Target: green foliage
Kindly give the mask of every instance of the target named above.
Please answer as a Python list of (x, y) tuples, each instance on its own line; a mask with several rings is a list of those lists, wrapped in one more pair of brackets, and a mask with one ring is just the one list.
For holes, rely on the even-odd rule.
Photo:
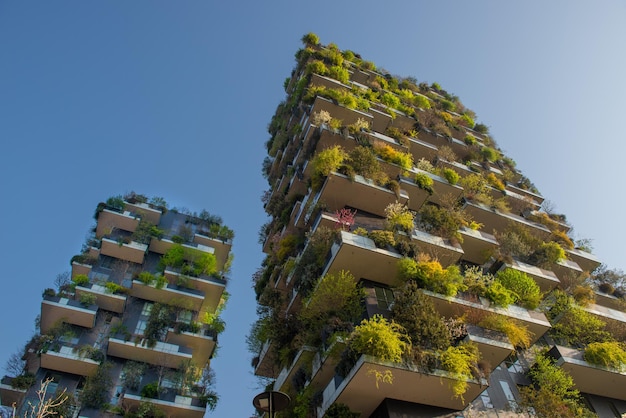
[(328, 253), (333, 243), (338, 237), (338, 230), (324, 227), (319, 227), (310, 237), (307, 245), (293, 274), (296, 279), (296, 286), (304, 297), (307, 297), (310, 291), (312, 290), (321, 274)]
[(307, 72), (310, 73), (314, 73), (322, 75), (324, 75), (328, 74), (328, 68), (324, 63), (323, 61), (319, 60), (312, 60), (307, 66)]
[(105, 288), (107, 293), (115, 294), (126, 293), (127, 289), (120, 285), (114, 282), (106, 282), (105, 284)]
[(414, 96), (413, 100), (413, 104), (418, 107), (424, 109), (429, 109), (431, 108), (431, 104), (429, 99), (422, 95), (418, 94)]
[(138, 276), (138, 280), (142, 282), (142, 283), (146, 285), (150, 285), (156, 280), (154, 275), (147, 271), (142, 271)]
[(424, 173), (417, 173), (414, 178), (415, 183), (419, 186), (418, 187), (424, 190), (429, 191), (427, 192), (431, 194), (435, 191), (433, 189), (434, 181), (430, 176)]
[(368, 237), (373, 240), (376, 247), (385, 249), (391, 246), (394, 246), (396, 242), (394, 235), (392, 231), (382, 230), (376, 230), (369, 232)]
[(392, 108), (397, 109), (400, 104), (401, 104), (400, 100), (395, 94), (387, 92), (383, 93), (380, 99), (381, 103), (387, 106)]
[(158, 399), (159, 395), (159, 389), (158, 382), (153, 382), (145, 385), (141, 390), (141, 395), (142, 397)]
[(595, 342), (603, 342), (613, 340), (610, 334), (606, 329), (606, 323), (579, 307), (572, 304), (570, 304), (563, 313), (561, 317), (556, 317), (557, 323), (553, 324), (551, 332), (555, 337), (565, 340), (567, 344), (573, 345), (580, 344), (586, 345)]
[(502, 332), (507, 335), (509, 341), (514, 347), (524, 349), (529, 348), (530, 346), (532, 334), (527, 327), (520, 323), (520, 322), (502, 315), (492, 314), (479, 321), (478, 325), (484, 328)]
[(79, 286), (84, 287), (89, 284), (90, 281), (88, 276), (83, 274), (79, 274), (75, 276), (72, 279), (74, 286)]
[(471, 342), (448, 347), (445, 351), (441, 353), (439, 358), (442, 369), (447, 371), (453, 375), (456, 380), (452, 385), (454, 397), (463, 399), (463, 395), (469, 386), (467, 380), (472, 379), (473, 373), (480, 358), (480, 354), (476, 345)]
[(458, 173), (452, 169), (448, 168), (444, 168), (442, 172), (443, 176), (450, 184), (455, 185), (457, 184), (460, 179), (460, 177)]
[(342, 66), (336, 65), (332, 66), (328, 69), (328, 75), (333, 78), (344, 84), (348, 83), (349, 79), (349, 73), (347, 69)]
[(454, 112), (456, 109), (456, 104), (451, 101), (443, 99), (440, 102), (441, 107), (445, 110)]
[(475, 131), (481, 134), (488, 134), (489, 129), (488, 128), (485, 124), (480, 123), (478, 123), (473, 126), (474, 131)]
[(91, 293), (81, 293), (80, 296), (80, 302), (83, 306), (88, 307), (92, 305), (96, 302), (96, 295), (95, 295)]
[(149, 347), (154, 347), (157, 341), (160, 341), (164, 335), (170, 323), (170, 310), (168, 306), (157, 303), (153, 303), (148, 320), (144, 332), (144, 336)]
[(415, 226), (414, 223), (414, 214), (410, 211), (406, 205), (396, 202), (388, 205), (385, 209), (386, 218), (389, 229), (394, 230), (401, 230), (410, 234), (413, 230)]
[(325, 149), (316, 154), (313, 158), (311, 162), (313, 170), (312, 177), (312, 184), (315, 191), (320, 189), (324, 179), (332, 172), (337, 171), (348, 157), (348, 155), (341, 146), (336, 145)]
[(382, 172), (380, 164), (372, 148), (359, 145), (349, 152), (349, 163), (355, 173), (361, 175), (366, 178), (371, 179), (378, 184), (385, 184), (388, 180), (387, 175)]
[(301, 38), (302, 43), (306, 46), (314, 46), (318, 45), (320, 41), (319, 36), (314, 33), (310, 32), (306, 34)]
[(325, 414), (323, 418), (357, 418), (361, 415), (358, 413), (352, 412), (349, 407), (344, 404), (338, 403), (333, 403), (328, 409)]
[(467, 113), (463, 113), (461, 116), (461, 119), (465, 125), (471, 128), (475, 125), (474, 119), (469, 115)]
[(504, 191), (505, 189), (505, 185), (494, 173), (490, 173), (486, 175), (486, 180), (491, 186), (500, 191)]
[(472, 145), (476, 144), (477, 140), (473, 135), (469, 134), (467, 134), (464, 138), (464, 142), (468, 145)]
[(364, 354), (373, 356), (383, 361), (401, 362), (404, 354), (409, 350), (410, 346), (404, 333), (402, 327), (394, 322), (388, 322), (385, 318), (380, 315), (375, 315), (370, 319), (366, 319), (362, 321), (360, 325), (356, 326), (349, 339), (348, 345), (353, 352), (360, 354)]
[(111, 209), (119, 211), (123, 211), (125, 207), (126, 202), (125, 204), (123, 197), (120, 195), (116, 195), (118, 196), (113, 196), (108, 198), (106, 201), (106, 206)]
[(137, 390), (139, 387), (141, 381), (146, 370), (146, 364), (141, 362), (128, 361), (124, 364), (123, 371), (123, 377), (122, 381), (125, 388), (133, 390)]
[(533, 309), (537, 308), (542, 298), (542, 294), (540, 288), (532, 278), (523, 272), (508, 267), (507, 269), (500, 271), (496, 274), (496, 281), (500, 283), (505, 287), (514, 293), (517, 302), (528, 309)]
[(396, 293), (393, 306), (391, 310), (391, 319), (402, 326), (410, 339), (413, 346), (422, 349), (428, 349), (445, 350), (450, 344), (450, 333), (444, 322), (442, 317), (437, 313), (433, 304), (429, 298), (425, 296), (414, 281), (410, 280), (404, 286), (401, 290)]
[(505, 287), (502, 283), (498, 281), (494, 281), (486, 290), (484, 296), (486, 297), (498, 306), (503, 307), (507, 307), (512, 304), (516, 302), (517, 297), (512, 291)]
[(35, 375), (28, 372), (21, 375), (17, 376), (12, 379), (10, 383), (13, 388), (21, 390), (25, 390), (31, 387), (36, 381)]
[(112, 366), (111, 363), (103, 362), (98, 367), (94, 373), (86, 378), (85, 385), (81, 394), (80, 399), (83, 406), (88, 408), (99, 409), (106, 407), (110, 398), (110, 391), (113, 385), (110, 372)]
[(206, 275), (210, 275), (216, 272), (217, 261), (215, 255), (193, 248), (184, 247), (182, 244), (174, 243), (171, 247), (161, 258), (159, 262), (159, 268), (164, 269), (167, 265), (176, 268), (181, 268), (181, 273), (195, 276)]
[(462, 226), (466, 226), (468, 223), (466, 219), (467, 215), (463, 210), (457, 207), (442, 207), (429, 204), (425, 204), (420, 211), (420, 227), (431, 234), (461, 242), (462, 238), (458, 231)]
[(530, 256), (530, 261), (539, 266), (549, 266), (550, 264), (554, 264), (566, 258), (565, 251), (557, 242), (551, 241), (549, 242), (542, 242), (534, 252)]
[(481, 149), (481, 154), (483, 158), (487, 161), (493, 162), (497, 160), (499, 158), (499, 154), (495, 149), (486, 146)]
[(382, 159), (389, 162), (399, 165), (402, 169), (408, 170), (413, 167), (413, 157), (411, 153), (399, 151), (390, 145), (377, 141), (372, 144), (374, 152)]
[(626, 344), (614, 341), (608, 341), (604, 342), (595, 342), (591, 343), (585, 348), (584, 355), (584, 360), (592, 364), (599, 365), (622, 372), (626, 372), (626, 356), (625, 345)]
[(465, 269), (463, 275), (464, 277), (463, 282), (466, 287), (468, 292), (478, 296), (485, 296), (487, 290), (493, 283), (495, 279), (491, 274), (483, 272), (481, 267), (477, 266), (473, 266)]
[(463, 283), (463, 277), (460, 273), (458, 266), (452, 265), (444, 269), (437, 260), (423, 259), (419, 261), (409, 258), (402, 258), (398, 263), (400, 277), (405, 280), (412, 279), (416, 281), (420, 287), (448, 296), (455, 296), (458, 292), (467, 289)]

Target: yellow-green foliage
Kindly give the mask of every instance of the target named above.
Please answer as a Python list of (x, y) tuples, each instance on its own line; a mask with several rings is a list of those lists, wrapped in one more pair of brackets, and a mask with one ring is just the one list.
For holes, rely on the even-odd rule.
[(375, 152), (380, 158), (384, 160), (398, 165), (407, 171), (413, 167), (413, 157), (411, 153), (399, 151), (387, 144), (377, 141), (372, 144)]
[(344, 84), (348, 82), (349, 80), (349, 73), (347, 69), (341, 66), (336, 65), (332, 66), (328, 69), (328, 75), (333, 78)]
[(542, 294), (540, 288), (532, 278), (525, 273), (514, 269), (508, 268), (502, 271), (501, 271), (496, 274), (496, 281), (500, 282), (501, 284), (514, 293), (517, 302), (529, 309), (536, 309), (542, 298)]
[(445, 123), (452, 123), (453, 121), (452, 115), (446, 112), (439, 112), (440, 117), (442, 118)]
[(481, 175), (477, 174), (471, 174), (461, 179), (459, 183), (464, 189), (464, 193), (465, 197), (472, 197), (477, 194), (484, 193), (486, 189), (487, 182)]
[(431, 105), (430, 100), (426, 97), (422, 95), (419, 94), (414, 96), (413, 100), (413, 104), (418, 107), (424, 109), (430, 109)]
[(518, 321), (501, 315), (491, 314), (480, 321), (478, 325), (484, 328), (502, 332), (507, 335), (510, 343), (515, 347), (525, 349), (530, 347), (532, 334), (527, 327), (523, 325)]
[(499, 153), (495, 149), (486, 146), (481, 149), (481, 154), (485, 160), (492, 162), (496, 161), (499, 157)]
[(414, 227), (414, 215), (404, 204), (396, 202), (388, 205), (385, 209), (385, 214), (387, 219), (388, 227), (392, 230), (398, 228), (410, 234)]
[(598, 342), (590, 343), (585, 349), (584, 354), (584, 358), (587, 362), (624, 372), (626, 371), (626, 352), (624, 343), (613, 341), (609, 341), (605, 342)]
[(310, 73), (314, 73), (322, 75), (324, 75), (328, 74), (328, 69), (326, 65), (320, 60), (312, 60), (307, 66), (307, 72)]
[(297, 235), (288, 235), (279, 240), (278, 247), (275, 254), (276, 256), (277, 262), (281, 263), (292, 253), (295, 248), (297, 244)]
[(441, 353), (439, 358), (442, 369), (447, 371), (453, 375), (456, 380), (452, 384), (452, 388), (454, 393), (454, 397), (463, 399), (463, 394), (467, 391), (468, 385), (467, 380), (472, 379), (474, 370), (480, 358), (480, 354), (476, 345), (470, 342), (456, 346), (451, 346)]
[(552, 239), (562, 246), (564, 248), (570, 250), (574, 249), (575, 246), (574, 243), (569, 236), (565, 232), (561, 230), (556, 229), (552, 231)]
[(400, 278), (404, 280), (414, 280), (422, 287), (435, 292), (449, 296), (454, 296), (460, 291), (465, 290), (466, 286), (463, 283), (463, 277), (460, 273), (458, 266), (452, 265), (444, 269), (438, 261), (425, 258), (419, 261), (411, 258), (402, 258), (398, 263)]
[(417, 173), (415, 176), (414, 180), (418, 187), (429, 192), (431, 195), (433, 192), (433, 186), (434, 182), (432, 178), (431, 177), (424, 173)]
[(315, 190), (319, 190), (323, 182), (323, 179), (327, 177), (330, 173), (339, 169), (348, 156), (341, 146), (337, 145), (324, 149), (315, 155), (312, 160), (312, 166), (313, 170), (312, 177), (312, 185)]
[(442, 172), (443, 176), (449, 183), (453, 185), (457, 184), (460, 178), (459, 174), (455, 171), (449, 168), (444, 168)]
[(368, 237), (372, 239), (375, 243), (376, 247), (385, 249), (389, 246), (394, 246), (396, 244), (394, 235), (392, 231), (384, 230), (374, 230), (368, 233)]
[(606, 323), (579, 307), (571, 304), (565, 308), (562, 317), (555, 317), (559, 321), (553, 325), (551, 332), (555, 337), (563, 339), (568, 344), (588, 344), (594, 342), (612, 341), (612, 337), (606, 329)]
[(362, 321), (360, 325), (356, 326), (350, 337), (348, 344), (353, 351), (359, 354), (364, 354), (373, 356), (383, 361), (401, 362), (403, 356), (410, 348), (410, 342), (407, 342), (407, 338), (402, 329), (399, 325), (392, 321), (390, 322), (380, 315), (375, 315), (370, 319), (366, 319)]
[(467, 134), (464, 138), (464, 142), (468, 145), (472, 145), (476, 143), (477, 142), (476, 138), (472, 135), (471, 134)]
[(499, 179), (497, 177), (494, 173), (489, 173), (486, 177), (487, 182), (493, 187), (497, 189), (498, 190), (503, 191), (505, 190), (505, 186), (503, 182)]

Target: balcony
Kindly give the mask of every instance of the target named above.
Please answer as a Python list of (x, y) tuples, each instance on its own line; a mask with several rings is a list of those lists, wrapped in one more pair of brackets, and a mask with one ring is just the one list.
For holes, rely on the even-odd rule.
[(1, 405), (11, 406), (13, 404), (20, 405), (24, 398), (26, 394), (27, 390), (13, 388), (11, 385), (12, 377), (4, 376), (0, 381), (0, 395)]
[(433, 193), (429, 195), (428, 200), (438, 205), (442, 205), (444, 203), (443, 199), (446, 198), (452, 199), (450, 201), (458, 199), (461, 195), (463, 191), (463, 188), (459, 186), (451, 184), (445, 179), (434, 174), (426, 171), (415, 168), (413, 168), (410, 175), (413, 177), (418, 173), (427, 175), (429, 177), (433, 180)]
[[(184, 276), (190, 291), (195, 295), (201, 295), (204, 299), (201, 304), (199, 311), (215, 312), (226, 286), (226, 281), (209, 276), (193, 277), (195, 276)], [(167, 267), (164, 272), (164, 275), (172, 286), (177, 282), (182, 275), (177, 269), (171, 267)]]
[(109, 338), (107, 354), (113, 356), (131, 360), (145, 362), (154, 365), (177, 369), (182, 361), (192, 359), (191, 349), (179, 345), (162, 342), (156, 342), (155, 346), (151, 348), (147, 346), (145, 340), (136, 343), (115, 338)]
[(197, 365), (205, 364), (213, 355), (216, 345), (216, 335), (208, 330), (205, 326), (195, 333), (191, 332), (177, 332), (172, 328), (168, 329), (165, 342), (176, 345), (186, 347), (192, 350), (192, 357)]
[(176, 306), (189, 310), (196, 311), (200, 311), (204, 300), (204, 293), (193, 289), (184, 288), (168, 283), (160, 289), (153, 284), (148, 285), (138, 280), (133, 280), (132, 287), (129, 292), (131, 296), (145, 300)]
[(559, 346), (554, 346), (548, 353), (556, 360), (556, 364), (572, 376), (574, 382), (577, 389), (581, 392), (626, 401), (626, 372), (622, 372), (614, 370), (598, 365), (594, 365), (586, 362), (583, 357), (583, 352), (575, 349)]
[(95, 304), (100, 308), (104, 310), (123, 314), (126, 302), (126, 296), (113, 294), (108, 291), (105, 286), (93, 283), (85, 287), (79, 286), (75, 288), (76, 295), (79, 299), (83, 293), (87, 294), (91, 294), (96, 297)]
[(130, 211), (131, 213), (139, 215), (142, 218), (155, 225), (159, 225), (162, 212), (158, 209), (154, 208), (148, 204), (144, 203), (134, 203), (134, 204), (126, 202), (125, 206), (125, 210)]
[(490, 330), (474, 325), (469, 324), (467, 327), (468, 334), (465, 341), (470, 341), (476, 344), (480, 353), (480, 359), (487, 361), (494, 367), (495, 367), (504, 361), (515, 349), (508, 339), (505, 334), (496, 331)]
[(352, 180), (345, 175), (333, 172), (327, 178), (322, 188), (319, 193), (319, 201), (325, 203), (330, 211), (338, 210), (348, 206), (383, 217), (385, 216), (385, 209), (388, 205), (397, 201), (401, 203), (407, 203), (408, 197), (399, 199), (393, 191), (377, 185), (372, 181), (358, 175)]
[(56, 296), (46, 296), (42, 302), (41, 307), (41, 321), (40, 325), (41, 333), (44, 334), (52, 328), (59, 322), (63, 322), (88, 328), (94, 328), (96, 316), (98, 309), (98, 305), (84, 306), (78, 301)]
[(411, 241), (416, 242), (421, 252), (425, 253), (438, 260), (444, 268), (457, 263), (463, 255), (463, 250), (459, 244), (450, 242), (450, 240), (427, 233), (418, 229), (414, 229), (410, 237)]
[(415, 162), (416, 162), (423, 158), (431, 162), (437, 154), (438, 150), (437, 147), (427, 142), (423, 141), (419, 139), (410, 137), (409, 139), (410, 143), (410, 151), (413, 156)]
[(41, 353), (41, 367), (47, 369), (83, 376), (88, 376), (94, 374), (100, 363), (87, 357), (82, 356), (72, 347), (64, 345), (60, 347), (58, 351), (49, 350)]
[(118, 242), (108, 238), (102, 238), (101, 243), (100, 254), (139, 264), (143, 264), (145, 255), (148, 249), (148, 245), (132, 241), (128, 243)]
[(493, 231), (502, 232), (506, 230), (511, 223), (517, 224), (527, 228), (529, 232), (538, 238), (547, 241), (551, 233), (549, 229), (542, 225), (528, 220), (522, 217), (488, 207), (482, 204), (475, 202), (466, 201), (464, 207), (465, 210), (475, 222), (483, 224), (483, 230), (490, 232)]
[(607, 323), (607, 328), (617, 339), (621, 340), (626, 337), (626, 332), (625, 328), (626, 322), (626, 312), (597, 304), (587, 304), (583, 309), (596, 317)]
[(350, 91), (351, 87), (348, 85), (343, 84), (337, 80), (332, 78), (323, 76), (315, 73), (314, 72), (311, 76), (310, 86), (320, 86), (334, 89)]
[(428, 296), (435, 306), (435, 308), (439, 314), (445, 317), (459, 317), (465, 314), (471, 317), (482, 317), (487, 313), (492, 313), (516, 320), (528, 328), (532, 335), (531, 340), (532, 345), (552, 327), (544, 314), (538, 311), (529, 310), (515, 305), (511, 305), (505, 308), (492, 305), (485, 299), (474, 300), (464, 299), (461, 294), (456, 297), (449, 297), (423, 289), (423, 293)]
[(87, 276), (91, 273), (93, 266), (76, 262), (72, 262), (71, 274), (71, 278), (82, 274)]
[(547, 270), (515, 260), (513, 260), (512, 263), (503, 265), (499, 270), (505, 270), (507, 267), (524, 273), (531, 277), (539, 287), (544, 294), (559, 286), (560, 282), (556, 275), (551, 271)]
[(255, 366), (254, 375), (261, 376), (269, 378), (276, 378), (279, 373), (277, 366), (277, 361), (272, 341), (270, 339), (264, 343), (260, 353), (259, 354), (258, 361)]
[(298, 353), (290, 366), (283, 369), (275, 381), (273, 387), (275, 391), (285, 391), (287, 386), (291, 386), (292, 379), (297, 371), (301, 368), (311, 364), (311, 360), (317, 351), (315, 347), (304, 346)]
[[(466, 381), (469, 386), (462, 399), (454, 397), (451, 385), (457, 381), (448, 373), (442, 370), (435, 370), (431, 372), (423, 372), (413, 366), (379, 361), (374, 357), (363, 355), (344, 379), (337, 377), (330, 382), (323, 392), (322, 406), (318, 408), (317, 416), (322, 417), (329, 407), (334, 403), (342, 403), (348, 406), (351, 410), (359, 413), (364, 417), (369, 417), (384, 399), (389, 398), (413, 403), (429, 405), (456, 410), (462, 410), (485, 389), (488, 383), (471, 380)], [(390, 371), (393, 376), (393, 385), (381, 382), (377, 384), (374, 374), (379, 373), (383, 374)]]
[(100, 238), (111, 233), (113, 229), (118, 229), (129, 232), (134, 232), (139, 224), (140, 218), (131, 212), (128, 211), (120, 212), (104, 208), (98, 215), (96, 231), (96, 237)]
[(354, 124), (359, 118), (367, 121), (376, 129), (373, 125), (373, 117), (371, 114), (354, 109), (350, 109), (333, 103), (331, 100), (318, 96), (314, 101), (310, 114), (314, 114), (323, 110), (329, 112), (332, 117), (341, 120), (344, 126)]
[(589, 272), (593, 271), (600, 266), (601, 262), (597, 257), (590, 253), (579, 249), (573, 249), (571, 250), (565, 250), (569, 259), (570, 259), (578, 264), (582, 270)]
[(414, 211), (419, 211), (425, 202), (430, 198), (430, 194), (428, 191), (421, 188), (411, 179), (400, 177), (399, 181), (401, 189), (405, 191), (408, 195), (408, 199), (407, 204), (408, 208)]
[(598, 305), (613, 309), (619, 311), (624, 309), (624, 304), (623, 299), (619, 298), (615, 296), (600, 292), (601, 291), (595, 291), (596, 304)]
[(462, 178), (467, 176), (471, 174), (475, 174), (476, 172), (470, 168), (465, 164), (454, 161), (449, 161), (439, 158), (437, 161), (437, 165), (446, 168), (451, 169), (457, 173)]
[(212, 248), (217, 261), (217, 271), (222, 271), (228, 259), (229, 254), (232, 246), (232, 242), (224, 242), (218, 239), (206, 236), (199, 234), (194, 234), (193, 243), (198, 245), (196, 249), (202, 250), (206, 247), (207, 248)]
[(334, 243), (331, 249), (331, 255), (323, 274), (332, 273), (337, 273), (343, 270), (350, 271), (356, 280), (366, 279), (391, 286), (397, 285), (398, 270), (397, 263), (402, 256), (394, 252), (382, 249), (376, 247), (373, 241), (369, 238), (343, 231), (341, 231), (340, 243)]
[[(121, 401), (123, 405), (131, 410), (135, 410), (139, 408), (141, 403), (148, 402), (154, 404), (170, 418), (203, 418), (207, 409), (197, 405), (197, 400), (191, 397), (176, 395), (174, 401), (148, 398), (128, 393), (124, 393)], [(196, 402), (196, 406), (192, 404)]]
[(567, 279), (573, 279), (579, 277), (583, 271), (577, 263), (571, 260), (566, 259), (560, 260), (556, 263), (551, 263), (550, 270), (555, 273), (561, 282), (567, 282)]
[(506, 187), (506, 190), (513, 192), (517, 194), (528, 198), (536, 202), (540, 205), (543, 203), (544, 199), (541, 195), (537, 194), (525, 189), (520, 188), (511, 184), (507, 183), (505, 187)]
[(316, 389), (321, 389), (326, 386), (335, 375), (335, 368), (340, 360), (342, 351), (345, 349), (345, 342), (343, 338), (339, 337), (322, 353), (318, 350), (313, 357), (311, 364), (311, 372), (310, 385)]
[(499, 245), (496, 239), (493, 235), (478, 230), (474, 230), (466, 227), (462, 227), (459, 232), (464, 241), (459, 244), (463, 250), (462, 259), (469, 262), (480, 265), (484, 264)]

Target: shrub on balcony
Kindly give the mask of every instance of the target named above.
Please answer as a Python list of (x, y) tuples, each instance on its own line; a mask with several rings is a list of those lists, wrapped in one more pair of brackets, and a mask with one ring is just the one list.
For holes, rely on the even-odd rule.
[(413, 166), (413, 157), (411, 153), (399, 151), (392, 147), (391, 145), (377, 141), (372, 144), (374, 152), (382, 159), (388, 162), (395, 164), (399, 166), (405, 170), (410, 170)]
[(123, 294), (127, 293), (128, 289), (114, 282), (106, 282), (105, 285), (105, 291), (106, 293), (115, 294)]
[(110, 362), (103, 362), (98, 367), (94, 373), (86, 378), (85, 384), (82, 392), (81, 393), (80, 400), (83, 406), (88, 408), (99, 409), (106, 407), (110, 398), (110, 393), (113, 383), (110, 375), (110, 371), (112, 366)]
[(475, 344), (471, 343), (463, 343), (456, 346), (451, 346), (441, 353), (439, 357), (440, 364), (442, 369), (448, 371), (456, 380), (452, 385), (454, 397), (463, 399), (463, 395), (467, 390), (469, 386), (466, 380), (472, 379), (480, 356), (478, 348)]
[(344, 84), (348, 83), (350, 77), (349, 73), (347, 69), (343, 67), (338, 65), (333, 65), (335, 66), (331, 66), (328, 70), (328, 75), (331, 77)]
[(80, 298), (80, 302), (84, 307), (88, 307), (92, 305), (96, 302), (96, 295), (89, 293), (81, 293)]
[(509, 289), (505, 287), (502, 283), (498, 281), (494, 281), (485, 291), (484, 296), (488, 298), (492, 302), (496, 305), (502, 307), (507, 307), (517, 301), (517, 296)]
[(72, 279), (73, 284), (72, 285), (73, 288), (77, 286), (79, 286), (83, 287), (89, 284), (89, 279), (88, 275), (80, 274), (75, 276)]
[(323, 61), (319, 60), (312, 60), (307, 66), (307, 73), (314, 73), (322, 75), (324, 75), (328, 74), (329, 69), (328, 68), (324, 63)]
[(431, 204), (425, 204), (420, 211), (419, 224), (422, 229), (434, 235), (449, 239), (455, 242), (462, 242), (462, 237), (459, 232), (460, 227), (468, 225), (467, 215), (463, 209), (454, 204), (438, 206)]
[(28, 372), (21, 375), (17, 376), (12, 379), (10, 383), (12, 388), (20, 390), (25, 390), (31, 387), (36, 381), (35, 375)]
[(414, 228), (414, 215), (405, 204), (397, 202), (388, 205), (385, 209), (386, 220), (388, 228), (393, 231), (400, 230), (410, 234)]
[(321, 151), (314, 156), (311, 162), (313, 170), (311, 181), (312, 181), (312, 186), (314, 190), (320, 190), (324, 180), (331, 172), (336, 171), (341, 167), (343, 163), (348, 157), (348, 155), (341, 146), (336, 145)]
[(542, 294), (540, 288), (532, 278), (525, 273), (508, 267), (507, 269), (500, 271), (496, 274), (496, 281), (500, 283), (515, 295), (515, 302), (517, 302), (528, 309), (533, 309), (537, 308), (542, 298)]
[(613, 341), (608, 341), (604, 342), (597, 342), (591, 343), (584, 349), (584, 359), (589, 363), (602, 366), (622, 372), (626, 372), (626, 347), (624, 343)]
[(349, 407), (344, 404), (338, 403), (333, 403), (327, 410), (323, 418), (357, 418), (361, 415), (358, 413), (352, 412)]
[(527, 327), (521, 324), (520, 322), (502, 315), (490, 314), (478, 322), (478, 325), (484, 328), (501, 332), (507, 335), (509, 341), (514, 347), (524, 349), (529, 348), (530, 346), (532, 334)]
[(362, 321), (360, 325), (356, 326), (348, 341), (348, 348), (359, 355), (363, 354), (373, 356), (382, 361), (401, 362), (404, 354), (409, 350), (410, 344), (407, 339), (401, 326), (392, 321), (390, 322), (380, 315), (375, 315), (370, 319), (366, 319)]
[(314, 33), (310, 32), (306, 34), (301, 38), (302, 43), (306, 46), (316, 46), (318, 45), (320, 41), (319, 36)]
[(557, 308), (557, 313), (560, 309), (562, 312), (555, 316), (553, 312), (548, 313), (551, 320), (557, 322), (552, 325), (551, 333), (554, 337), (562, 340), (567, 344), (573, 345), (580, 344), (589, 344), (593, 342), (598, 342), (611, 341), (612, 337), (606, 329), (606, 323), (571, 302), (570, 302), (563, 308)]
[(485, 161), (493, 162), (497, 160), (499, 157), (499, 153), (494, 149), (490, 147), (486, 146), (481, 149), (481, 154)]
[(410, 339), (413, 346), (422, 349), (426, 349), (445, 350), (450, 344), (450, 333), (444, 322), (442, 317), (437, 313), (431, 300), (427, 297), (413, 280), (410, 280), (396, 293), (391, 311), (391, 318), (403, 328)]
[(124, 364), (123, 371), (123, 377), (122, 381), (124, 388), (134, 390), (138, 389), (144, 374), (146, 370), (146, 364), (141, 362), (132, 361), (128, 361)]
[(433, 185), (434, 185), (434, 181), (431, 177), (424, 173), (417, 173), (414, 178), (414, 180), (418, 187), (422, 189), (427, 191), (430, 195), (434, 192)]
[(158, 382), (153, 382), (146, 384), (141, 390), (141, 396), (144, 397), (149, 398), (158, 399), (159, 395), (159, 389)]
[(460, 177), (458, 173), (452, 169), (448, 168), (443, 168), (442, 173), (443, 177), (450, 183), (448, 184), (456, 185), (460, 179)]
[(493, 173), (489, 173), (486, 177), (486, 181), (494, 188), (500, 191), (504, 192), (505, 188), (505, 184)]
[(430, 100), (426, 97), (422, 95), (419, 94), (414, 96), (413, 100), (413, 104), (418, 107), (422, 109), (430, 109), (431, 105)]
[(373, 230), (368, 233), (368, 237), (372, 239), (377, 248), (387, 249), (394, 246), (396, 242), (393, 231), (383, 230)]
[(404, 258), (398, 261), (398, 266), (400, 278), (404, 280), (415, 280), (420, 287), (448, 296), (455, 296), (458, 292), (466, 289), (463, 283), (463, 278), (460, 273), (458, 266), (452, 265), (444, 269), (438, 261), (432, 260), (426, 256), (420, 255), (419, 260), (408, 258)]

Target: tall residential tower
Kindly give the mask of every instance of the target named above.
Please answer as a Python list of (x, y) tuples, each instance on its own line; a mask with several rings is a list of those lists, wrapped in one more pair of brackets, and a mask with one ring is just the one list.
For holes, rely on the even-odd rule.
[(351, 51), (320, 45), (314, 34), (303, 37), (304, 47), (296, 54), (297, 64), (285, 84), (287, 95), (269, 124), (268, 155), (262, 168), (270, 186), (263, 202), (271, 219), (260, 232), (266, 259), (254, 278), (260, 316), (249, 337), (256, 375), (266, 377), (271, 389), (288, 393), (293, 400), (284, 417), (361, 417), (528, 416), (529, 412), (559, 411), (560, 416), (618, 416), (626, 412), (626, 316), (620, 275), (605, 269), (583, 244), (572, 241), (566, 217), (541, 208), (544, 199), (495, 144), (485, 125), (475, 122), (475, 114), (440, 86), (390, 75)]
[(113, 197), (98, 205), (95, 214), (96, 224), (81, 253), (71, 259), (71, 274), (57, 277), (56, 289), (45, 289), (41, 303), (40, 332), (27, 343), (22, 358), (16, 354), (10, 361), (13, 377), (3, 377), (0, 392), (3, 406), (15, 404), (20, 418), (39, 403), (40, 382), (47, 382), (47, 397), (69, 396), (55, 411), (64, 417), (153, 417), (202, 418), (208, 406), (213, 409), (218, 398), (212, 388), (212, 374), (209, 364), (224, 324), (218, 316), (228, 296), (225, 292), (233, 232), (217, 217), (203, 210), (200, 214), (168, 209), (165, 200), (132, 193), (126, 196)]

